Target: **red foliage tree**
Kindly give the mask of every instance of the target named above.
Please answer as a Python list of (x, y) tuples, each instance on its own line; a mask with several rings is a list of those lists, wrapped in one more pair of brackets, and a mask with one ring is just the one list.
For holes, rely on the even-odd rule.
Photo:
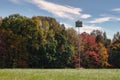
[(98, 62), (100, 62), (99, 59), (99, 54), (98, 54), (94, 51), (86, 51), (81, 57), (81, 65), (86, 68), (98, 68), (100, 63)]
[[(80, 45), (79, 44), (80, 48), (79, 46), (80, 50), (79, 48), (80, 52), (80, 60), (78, 56), (78, 52), (75, 54), (74, 55), (73, 60), (74, 64), (72, 64), (76, 67), (78, 67), (79, 65), (79, 59), (80, 61), (81, 66), (80, 64), (80, 66), (84, 67), (88, 68), (89, 67), (93, 68), (91, 67), (96, 67), (97, 61), (99, 64), (98, 60), (99, 62), (98, 57), (97, 51), (98, 53), (97, 43), (95, 41), (95, 36), (90, 35), (86, 33), (81, 33), (83, 34), (79, 35), (79, 39)], [(91, 57), (92, 58), (89, 57), (90, 55)], [(91, 59), (93, 60), (90, 60)], [(90, 62), (91, 61), (93, 62)], [(94, 65), (96, 66), (93, 66)]]
[[(95, 68), (106, 67), (108, 63), (107, 64), (107, 60), (108, 56), (107, 51), (103, 44), (101, 43), (96, 43), (96, 37), (92, 35), (90, 35), (86, 33), (83, 33), (79, 36), (80, 40), (79, 38), (80, 44), (80, 63), (82, 67), (89, 68)], [(73, 59), (74, 63), (74, 66), (77, 67), (76, 65), (79, 65), (79, 59), (78, 54), (75, 54)]]

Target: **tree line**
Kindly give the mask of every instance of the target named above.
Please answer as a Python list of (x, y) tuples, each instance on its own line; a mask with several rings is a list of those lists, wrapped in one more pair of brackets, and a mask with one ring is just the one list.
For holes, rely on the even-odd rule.
[[(79, 34), (72, 28), (66, 29), (64, 25), (65, 24), (59, 24), (59, 22), (57, 22), (55, 18), (39, 16), (34, 16), (31, 18), (25, 17), (27, 16), (22, 16), (18, 14), (13, 14), (1, 19), (0, 20), (0, 68), (76, 68), (80, 66), (80, 67), (87, 68), (120, 68), (120, 33), (118, 32), (115, 34), (113, 40), (108, 39), (106, 35), (106, 32), (102, 32), (98, 30), (95, 30), (91, 32), (91, 34), (86, 33), (86, 32)], [(79, 45), (77, 44), (80, 43)]]

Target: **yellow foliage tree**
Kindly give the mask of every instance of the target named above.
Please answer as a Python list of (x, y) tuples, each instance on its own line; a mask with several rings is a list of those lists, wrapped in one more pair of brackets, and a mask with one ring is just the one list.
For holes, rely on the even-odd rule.
[(107, 52), (107, 50), (103, 44), (102, 43), (98, 43), (99, 52), (100, 58), (100, 63), (101, 67), (108, 67), (109, 65), (108, 60), (108, 56), (109, 56)]

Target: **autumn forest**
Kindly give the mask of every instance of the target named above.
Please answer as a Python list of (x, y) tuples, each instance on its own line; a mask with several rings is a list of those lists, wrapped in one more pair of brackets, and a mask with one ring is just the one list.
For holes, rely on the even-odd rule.
[(0, 18), (0, 68), (79, 68), (77, 67), (86, 68), (120, 68), (120, 32), (116, 32), (114, 35), (112, 40), (107, 38), (106, 33), (98, 30), (94, 30), (89, 34), (85, 32), (78, 34), (76, 30), (74, 28), (70, 28), (66, 29), (64, 24), (59, 24), (61, 23), (57, 22), (55, 18), (40, 16), (34, 16), (31, 18), (17, 14), (13, 14), (8, 16), (4, 18)]

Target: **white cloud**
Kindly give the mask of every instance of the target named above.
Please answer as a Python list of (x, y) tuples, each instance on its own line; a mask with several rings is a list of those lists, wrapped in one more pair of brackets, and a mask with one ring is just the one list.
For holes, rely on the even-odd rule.
[(100, 18), (97, 18), (91, 21), (88, 22), (90, 23), (101, 23), (111, 21), (120, 21), (120, 18), (118, 17), (104, 17)]
[(113, 9), (111, 10), (113, 11), (120, 12), (120, 8), (115, 8)]
[(92, 23), (100, 23), (110, 21), (111, 18), (109, 17), (105, 17), (101, 18), (97, 18), (89, 22)]
[(82, 29), (81, 27), (80, 30), (81, 33), (84, 32), (90, 33), (94, 30), (101, 30), (99, 31), (103, 30), (102, 27), (93, 25), (83, 25)]
[(80, 18), (86, 19), (92, 16), (88, 14), (84, 14), (80, 16), (82, 17)]
[(92, 16), (88, 14), (84, 14), (80, 13), (82, 12), (82, 9), (81, 8), (77, 8), (69, 6), (57, 4), (50, 2), (49, 2), (45, 0), (30, 0), (32, 1), (28, 1), (38, 6), (39, 8), (49, 12), (49, 13), (53, 13), (52, 14), (62, 18), (73, 19), (76, 17), (78, 18), (79, 17), (85, 19), (90, 17)]
[(113, 20), (120, 21), (120, 18), (118, 17), (112, 17), (111, 19)]
[(82, 12), (82, 9), (80, 8), (78, 8), (66, 5), (54, 4), (56, 3), (49, 2), (45, 0), (9, 0), (14, 3), (19, 3), (24, 1), (27, 2), (34, 4), (39, 7), (39, 8), (49, 12), (50, 13), (51, 13), (56, 16), (59, 17), (63, 18), (72, 19), (79, 18), (86, 19), (92, 16), (89, 14), (84, 14), (80, 13)]

